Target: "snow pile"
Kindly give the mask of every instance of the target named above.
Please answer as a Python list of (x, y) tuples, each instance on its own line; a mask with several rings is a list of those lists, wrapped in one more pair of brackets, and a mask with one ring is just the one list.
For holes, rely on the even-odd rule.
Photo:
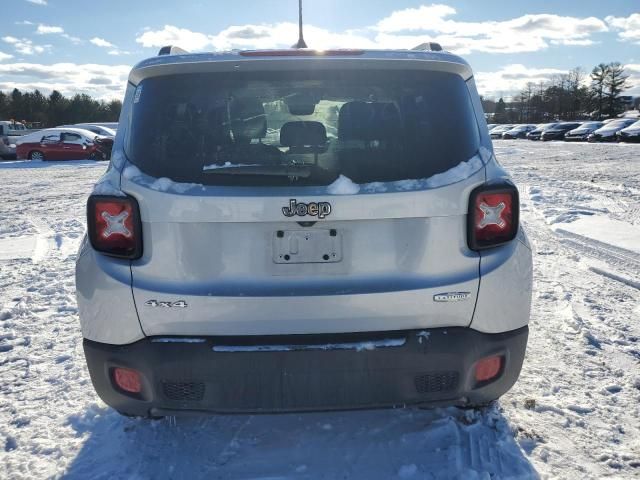
[(359, 185), (344, 175), (340, 175), (332, 184), (327, 187), (327, 192), (332, 195), (349, 195), (359, 193), (361, 190), (366, 193), (377, 193), (414, 191), (440, 187), (448, 185), (464, 180), (472, 175), (482, 168), (484, 164), (482, 155), (490, 157), (491, 152), (483, 148), (483, 152), (460, 164), (444, 172), (432, 176), (428, 178), (418, 179), (409, 179), (390, 182), (373, 182)]
[(93, 195), (101, 195), (118, 196), (122, 196), (122, 197), (126, 196), (121, 190), (114, 186), (110, 179), (106, 179), (96, 183), (91, 193)]
[(444, 172), (432, 176), (428, 178), (418, 179), (410, 179), (391, 182), (375, 182), (362, 185), (362, 190), (367, 193), (382, 193), (390, 191), (411, 191), (422, 190), (441, 187), (462, 181), (468, 178), (484, 166), (481, 156), (477, 155), (467, 161), (459, 163), (458, 165)]
[(554, 227), (560, 230), (578, 234), (608, 244), (635, 252), (640, 254), (640, 225), (636, 226), (620, 220), (612, 219), (604, 215), (594, 215), (590, 211), (587, 216), (582, 216), (569, 223), (555, 224)]
[(203, 184), (190, 183), (176, 182), (166, 177), (155, 178), (143, 173), (139, 168), (129, 163), (122, 171), (122, 178), (157, 191), (171, 193), (175, 193), (182, 194), (196, 188), (204, 189)]
[(134, 165), (130, 164), (123, 170), (122, 174), (125, 179), (131, 180), (138, 177), (142, 176), (142, 173), (139, 168)]
[(327, 187), (327, 192), (332, 195), (347, 195), (356, 194), (360, 191), (360, 186), (351, 181), (349, 178), (341, 174), (334, 182)]

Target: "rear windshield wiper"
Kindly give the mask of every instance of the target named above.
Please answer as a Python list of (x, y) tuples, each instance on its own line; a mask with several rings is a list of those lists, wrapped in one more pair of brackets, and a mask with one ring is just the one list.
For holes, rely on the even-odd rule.
[(244, 175), (267, 176), (282, 176), (289, 177), (308, 178), (311, 174), (311, 170), (310, 166), (304, 165), (231, 165), (227, 166), (222, 166), (215, 168), (207, 168), (203, 169), (203, 174), (228, 175)]

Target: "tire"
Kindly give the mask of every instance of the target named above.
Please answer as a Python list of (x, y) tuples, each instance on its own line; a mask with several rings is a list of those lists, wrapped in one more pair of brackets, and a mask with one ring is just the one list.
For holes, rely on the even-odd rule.
[(43, 152), (35, 150), (28, 153), (28, 159), (33, 160), (38, 160), (45, 161), (46, 159)]

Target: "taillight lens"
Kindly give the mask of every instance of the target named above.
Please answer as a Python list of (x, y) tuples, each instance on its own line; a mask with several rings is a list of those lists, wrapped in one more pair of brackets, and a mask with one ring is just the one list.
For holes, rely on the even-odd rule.
[(468, 244), (471, 249), (478, 250), (499, 246), (513, 240), (517, 235), (519, 224), (519, 196), (515, 185), (508, 181), (502, 181), (483, 185), (473, 190), (470, 196), (468, 220)]
[(117, 387), (126, 392), (133, 393), (140, 393), (142, 390), (142, 385), (140, 373), (138, 371), (131, 369), (118, 367), (118, 368), (113, 369), (113, 380)]
[(474, 369), (475, 378), (477, 382), (486, 382), (498, 376), (502, 368), (503, 361), (503, 357), (499, 356), (492, 356), (481, 359), (477, 362)]
[(142, 249), (141, 225), (137, 201), (131, 197), (123, 197), (95, 195), (89, 197), (87, 209), (89, 239), (94, 249), (108, 255), (123, 258), (135, 259), (141, 257)]

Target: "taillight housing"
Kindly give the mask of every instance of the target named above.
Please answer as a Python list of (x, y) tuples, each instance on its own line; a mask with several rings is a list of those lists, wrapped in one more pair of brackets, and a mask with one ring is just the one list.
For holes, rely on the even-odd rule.
[(467, 226), (468, 246), (473, 250), (480, 250), (495, 247), (512, 241), (517, 236), (519, 225), (519, 198), (518, 191), (514, 184), (507, 180), (500, 180), (481, 185), (472, 191), (469, 200), (468, 221)]
[(95, 250), (107, 255), (121, 258), (134, 259), (139, 258), (142, 253), (142, 231), (138, 203), (132, 196), (115, 196), (93, 195), (88, 198), (87, 206), (88, 234), (91, 245)]

